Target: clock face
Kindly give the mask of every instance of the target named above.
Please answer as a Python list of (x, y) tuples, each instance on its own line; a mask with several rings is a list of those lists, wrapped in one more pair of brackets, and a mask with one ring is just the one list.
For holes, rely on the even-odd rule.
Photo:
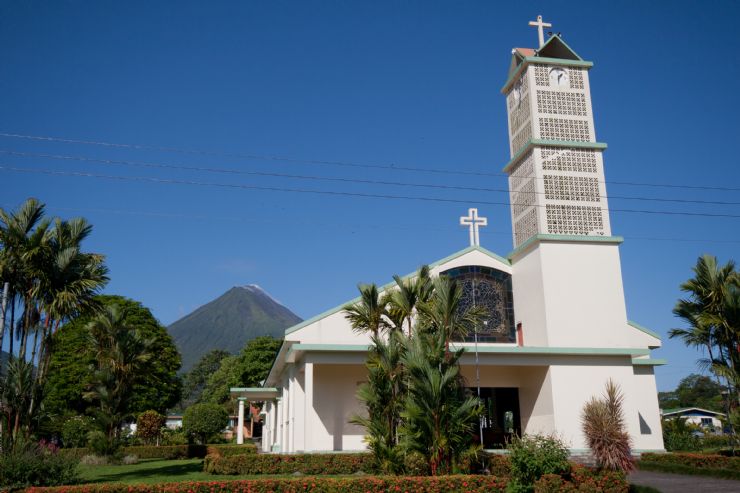
[(568, 84), (568, 74), (566, 70), (559, 67), (557, 67), (550, 70), (549, 74), (550, 78), (550, 85), (557, 87), (566, 87)]
[(522, 85), (518, 84), (513, 88), (512, 92), (512, 96), (514, 104), (515, 107), (519, 107), (521, 102), (522, 96), (521, 86)]

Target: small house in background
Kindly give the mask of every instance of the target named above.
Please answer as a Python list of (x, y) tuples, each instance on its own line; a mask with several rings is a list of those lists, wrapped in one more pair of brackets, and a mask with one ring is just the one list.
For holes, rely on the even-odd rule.
[(722, 413), (695, 407), (688, 408), (676, 408), (661, 410), (661, 417), (664, 419), (684, 419), (687, 423), (701, 427), (703, 429), (711, 429), (722, 430), (722, 420), (726, 415)]

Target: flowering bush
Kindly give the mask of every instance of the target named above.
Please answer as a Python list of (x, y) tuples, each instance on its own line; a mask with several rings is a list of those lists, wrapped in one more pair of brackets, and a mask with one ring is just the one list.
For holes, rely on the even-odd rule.
[(52, 445), (41, 442), (37, 444), (16, 445), (15, 449), (0, 453), (0, 491), (13, 490), (33, 485), (60, 485), (73, 483), (78, 481), (77, 467), (79, 463), (78, 459), (73, 457), (66, 457), (58, 453), (58, 449)]
[(240, 475), (279, 474), (291, 474), (297, 472), (304, 474), (349, 474), (372, 471), (373, 457), (370, 453), (350, 453), (334, 454), (254, 454), (225, 456), (211, 455), (207, 456), (204, 463), (204, 471), (215, 474)]
[(342, 493), (385, 493), (389, 492), (430, 493), (462, 492), (481, 493), (485, 492), (504, 493), (506, 488), (506, 481), (492, 476), (459, 476), (413, 477), (398, 476), (382, 477), (329, 478), (318, 477), (262, 479), (229, 481), (189, 482), (143, 485), (107, 484), (97, 484), (51, 488), (30, 488), (27, 493), (53, 492), (58, 493), (236, 493), (282, 493), (313, 492)]
[(548, 474), (544, 475), (534, 483), (534, 493), (574, 493), (578, 492), (589, 493), (627, 493), (629, 490), (629, 484), (626, 480), (624, 474), (620, 472), (608, 471), (595, 472), (591, 470), (578, 466), (574, 466), (572, 473), (567, 476), (562, 476), (554, 474)]

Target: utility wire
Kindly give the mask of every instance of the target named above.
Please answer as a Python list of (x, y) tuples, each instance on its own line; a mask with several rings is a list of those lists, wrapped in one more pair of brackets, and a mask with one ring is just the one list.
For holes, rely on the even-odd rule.
[[(257, 218), (253, 218), (238, 216), (231, 216), (195, 214), (172, 213), (157, 211), (140, 211), (104, 208), (57, 207), (51, 204), (46, 204), (48, 209), (60, 211), (97, 213), (140, 216), (170, 219), (221, 220), (266, 224), (274, 224), (274, 221)], [(625, 240), (677, 242), (739, 244), (740, 240), (735, 240), (708, 238), (643, 237), (639, 236), (624, 235)], [(401, 229), (405, 231), (411, 229), (424, 231), (447, 232), (459, 231), (461, 228), (449, 228), (425, 226), (417, 223), (401, 225), (375, 224), (362, 223), (362, 229)], [(322, 226), (330, 228), (336, 228), (336, 224), (316, 221), (309, 221), (301, 220), (289, 222), (292, 224), (301, 225)], [(494, 235), (499, 236), (512, 234), (508, 231), (499, 231), (486, 229), (479, 232), (483, 235)], [(15, 204), (6, 203), (0, 205), (8, 209), (15, 207)], [(281, 219), (281, 223), (287, 222)]]
[[(510, 193), (510, 189), (417, 183), (351, 178), (325, 177), (310, 175), (299, 175), (282, 173), (240, 170), (227, 168), (194, 166), (168, 163), (148, 162), (94, 158), (83, 156), (74, 156), (28, 152), (0, 149), (0, 154), (15, 156), (96, 163), (113, 166), (125, 166), (147, 168), (184, 170), (226, 174), (236, 174), (304, 180), (350, 183), (449, 190), (472, 191), (500, 193)], [(740, 205), (740, 202), (666, 198), (614, 195), (604, 196), (598, 195), (602, 199), (610, 199), (678, 203), (687, 203), (713, 205)], [(518, 191), (515, 195), (545, 195), (545, 192), (533, 191)]]
[[(427, 197), (335, 191), (263, 186), (187, 180), (144, 177), (107, 175), (83, 172), (63, 171), (34, 168), (21, 168), (0, 164), (0, 171), (7, 171), (25, 173), (68, 176), (93, 178), (120, 181), (128, 181), (226, 188), (233, 189), (256, 190), (323, 195), (387, 199), (450, 203), (494, 205), (505, 206), (511, 206), (510, 202), (499, 202), (465, 199), (456, 199), (433, 197)], [(727, 218), (740, 219), (740, 215), (674, 211), (664, 211), (614, 208), (602, 210), (603, 211), (660, 215)], [(544, 205), (532, 204), (533, 207), (547, 207)]]
[[(359, 168), (432, 173), (454, 175), (508, 177), (506, 173), (496, 173), (458, 169), (454, 170), (433, 168), (402, 166), (394, 164), (378, 164), (360, 163), (348, 161), (336, 161), (292, 158), (283, 156), (250, 154), (246, 153), (233, 153), (209, 150), (188, 149), (165, 146), (119, 143), (91, 140), (71, 139), (4, 132), (0, 132), (0, 137), (74, 144), (92, 145), (112, 148), (155, 151), (197, 155), (216, 156), (252, 160), (263, 160), (314, 165), (323, 165)], [(740, 191), (740, 187), (711, 186), (621, 181), (614, 181), (608, 180), (603, 183), (618, 185), (703, 190), (726, 191)]]

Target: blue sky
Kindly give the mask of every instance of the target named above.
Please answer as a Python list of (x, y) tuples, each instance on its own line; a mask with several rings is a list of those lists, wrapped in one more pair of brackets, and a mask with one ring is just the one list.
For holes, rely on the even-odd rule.
[[(731, 144), (740, 136), (740, 56), (736, 50), (738, 2), (620, 2), (326, 1), (222, 2), (0, 1), (0, 132), (209, 151), (199, 154), (0, 137), (0, 166), (196, 182), (457, 199), (465, 204), (351, 197), (0, 171), (0, 208), (14, 207), (31, 195), (47, 203), (52, 215), (87, 217), (96, 228), (86, 248), (106, 254), (112, 280), (105, 291), (141, 300), (166, 325), (235, 285), (257, 283), (302, 317), (309, 317), (355, 296), (357, 282), (388, 282), (394, 273), (404, 274), (467, 246), (468, 233), (456, 224), (468, 206), (478, 206), (491, 225), (481, 233), (483, 246), (505, 256), (512, 248), (508, 206), (479, 203), (508, 201), (506, 193), (430, 189), (116, 165), (37, 156), (43, 154), (312, 176), (505, 189), (508, 182), (499, 172), (508, 159), (505, 101), (499, 91), (506, 77), (512, 46), (534, 47), (537, 32), (526, 23), (540, 13), (583, 58), (594, 61), (591, 83), (598, 141), (608, 142), (605, 165), (611, 208), (739, 214), (740, 191), (628, 186), (613, 181), (740, 188), (737, 152)], [(678, 324), (670, 312), (697, 257), (707, 251), (724, 261), (737, 255), (739, 219), (611, 212), (612, 232), (625, 237), (621, 252), (628, 317), (663, 334)], [(671, 361), (657, 370), (659, 389), (669, 389), (694, 369), (698, 353), (668, 339), (654, 355)], [(325, 164), (329, 162), (494, 173), (486, 177)], [(727, 205), (624, 200), (613, 196), (735, 202)]]

